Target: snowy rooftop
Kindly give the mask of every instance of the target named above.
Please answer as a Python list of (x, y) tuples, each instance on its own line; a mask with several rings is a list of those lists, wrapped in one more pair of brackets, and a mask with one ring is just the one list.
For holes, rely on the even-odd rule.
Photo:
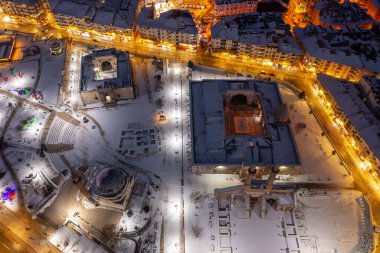
[(364, 69), (375, 72), (379, 72), (380, 52), (380, 46), (376, 41), (372, 39), (376, 35), (374, 30), (365, 30), (355, 26), (349, 27), (343, 26), (341, 30), (335, 30), (330, 27), (312, 26), (308, 26), (305, 28), (298, 28), (294, 29), (295, 35), (303, 45), (307, 53), (311, 56), (346, 65), (348, 65), (355, 68)]
[(194, 22), (190, 12), (187, 10), (182, 10), (174, 9), (161, 13), (159, 18), (154, 19), (154, 7), (146, 7), (142, 8), (137, 21), (138, 26), (151, 28), (155, 28), (167, 30), (182, 33), (194, 34), (194, 35), (198, 34), (198, 30), (197, 30), (195, 22)]
[(353, 83), (344, 80), (338, 79), (322, 74), (318, 74), (318, 80), (321, 85), (326, 88), (347, 117), (374, 154), (380, 161), (380, 123), (367, 107), (358, 94), (359, 92)]
[[(255, 165), (262, 166), (281, 165), (295, 166), (300, 165), (300, 161), (291, 130), (288, 124), (278, 124), (274, 113), (283, 103), (276, 83), (256, 80), (204, 80), (190, 82), (191, 96), (191, 112), (193, 143), (193, 164), (216, 165)], [(248, 107), (257, 112), (241, 111), (229, 108), (225, 105), (234, 100), (233, 96), (229, 102), (227, 98), (231, 93), (236, 95), (245, 94), (254, 98), (256, 103), (248, 104)]]
[(28, 5), (33, 4), (38, 1), (36, 0), (7, 0), (5, 1), (12, 2), (18, 4), (24, 4)]
[(115, 27), (126, 28), (131, 28), (138, 4), (138, 0), (117, 0), (107, 1), (103, 4), (98, 4), (100, 3), (96, 1), (86, 0), (79, 1), (67, 0), (49, 0), (54, 14), (70, 16), (78, 18), (86, 18), (86, 21), (91, 22), (102, 25), (111, 25)]
[(337, 1), (325, 1), (319, 2), (314, 4), (315, 8), (319, 9), (320, 11), (319, 17), (321, 21), (327, 24), (334, 25), (347, 25), (360, 24), (365, 23), (374, 22), (374, 19), (366, 13), (366, 10), (362, 9), (357, 3), (345, 1), (342, 4)]
[(1, 40), (0, 38), (0, 59), (8, 59), (11, 55), (13, 48), (13, 40), (12, 38), (8, 38), (5, 40)]
[(363, 76), (362, 79), (368, 84), (372, 91), (375, 99), (378, 105), (379, 103), (380, 105), (380, 78), (379, 78), (372, 76)]
[(283, 22), (282, 18), (280, 13), (247, 13), (234, 16), (229, 16), (225, 17), (211, 28), (211, 35), (212, 39), (230, 40), (242, 43), (267, 47), (276, 47), (280, 52), (298, 54), (302, 54), (302, 50), (291, 35), (289, 26)]
[[(114, 49), (107, 49), (95, 51), (91, 54), (82, 57), (81, 68), (81, 84), (80, 91), (88, 91), (100, 88), (120, 87), (124, 87), (132, 85), (131, 68), (129, 59), (129, 55), (127, 52), (117, 51)], [(105, 56), (114, 56), (117, 58), (116, 75), (112, 73), (109, 75), (105, 74), (105, 78), (99, 78), (95, 72), (93, 62), (93, 60), (99, 57), (103, 57)], [(108, 69), (104, 72), (111, 72)]]

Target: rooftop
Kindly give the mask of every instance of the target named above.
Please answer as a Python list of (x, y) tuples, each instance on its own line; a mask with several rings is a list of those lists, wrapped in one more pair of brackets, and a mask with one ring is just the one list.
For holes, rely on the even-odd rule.
[(314, 4), (315, 8), (319, 9), (320, 12), (319, 15), (320, 20), (325, 23), (331, 25), (347, 25), (360, 24), (374, 22), (374, 20), (371, 16), (366, 13), (366, 10), (362, 9), (357, 3), (347, 1), (347, 0), (342, 3), (336, 1), (324, 0), (326, 1), (319, 2)]
[(162, 29), (181, 33), (185, 33), (197, 35), (198, 33), (195, 22), (194, 22), (190, 12), (187, 10), (182, 10), (174, 9), (164, 12), (160, 14), (159, 18), (154, 19), (154, 7), (145, 7), (141, 9), (138, 19), (137, 25), (143, 27), (148, 27)]
[(9, 59), (11, 56), (13, 49), (13, 44), (14, 42), (12, 38), (7, 37), (7, 38), (4, 39), (0, 38), (0, 60), (3, 59)]
[(350, 121), (360, 135), (374, 154), (380, 161), (380, 123), (368, 108), (359, 96), (359, 92), (354, 83), (339, 79), (334, 78), (323, 74), (318, 74), (317, 77), (320, 84), (328, 91)]
[[(105, 49), (103, 50), (93, 51), (93, 53), (82, 57), (81, 68), (81, 82), (80, 91), (88, 91), (100, 88), (122, 87), (131, 86), (132, 84), (131, 69), (128, 52), (117, 51), (116, 49)], [(98, 63), (100, 67), (96, 67), (93, 65)]]
[(190, 82), (191, 96), (191, 112), (193, 143), (193, 161), (195, 165), (243, 165), (248, 166), (252, 165), (265, 166), (295, 166), (300, 165), (300, 161), (291, 130), (287, 122), (287, 108), (283, 106), (278, 87), (276, 83), (256, 80), (203, 80)]
[(335, 30), (330, 27), (312, 26), (308, 26), (305, 28), (295, 28), (294, 31), (296, 36), (303, 45), (307, 53), (311, 56), (360, 69), (365, 69), (374, 72), (379, 72), (380, 52), (380, 44), (376, 42), (373, 38), (377, 36), (374, 30), (375, 29), (369, 30), (362, 29), (357, 26), (352, 26), (350, 27), (344, 26), (339, 30)]
[(291, 35), (289, 26), (283, 22), (282, 18), (280, 13), (248, 13), (244, 14), (240, 14), (235, 16), (226, 16), (211, 28), (211, 35), (212, 39), (230, 40), (242, 43), (266, 47), (267, 46), (276, 47), (281, 52), (285, 53), (302, 54), (302, 50)]
[(109, 0), (102, 4), (97, 1), (85, 0), (80, 1), (66, 0), (49, 0), (52, 8), (53, 13), (57, 15), (61, 15), (70, 16), (82, 19), (86, 19), (86, 21), (91, 22), (102, 25), (112, 25), (113, 27), (126, 28), (131, 29), (132, 25), (137, 8), (138, 4), (138, 0)]

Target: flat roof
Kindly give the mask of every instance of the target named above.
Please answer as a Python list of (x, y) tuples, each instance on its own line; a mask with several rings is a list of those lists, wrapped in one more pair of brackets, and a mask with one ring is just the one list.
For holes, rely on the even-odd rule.
[(184, 10), (174, 9), (164, 12), (160, 14), (159, 18), (155, 19), (153, 17), (154, 7), (143, 7), (140, 12), (137, 22), (138, 26), (155, 28), (173, 31), (181, 33), (185, 33), (197, 35), (198, 31), (195, 22), (194, 22), (190, 12), (188, 10)]
[(359, 96), (359, 92), (354, 83), (339, 79), (334, 78), (323, 74), (317, 74), (318, 82), (328, 91), (349, 120), (374, 154), (380, 161), (380, 122), (373, 114)]
[[(131, 67), (129, 59), (129, 55), (127, 52), (119, 51), (115, 49), (106, 49), (94, 51), (90, 54), (82, 57), (81, 62), (81, 78), (80, 91), (90, 91), (99, 88), (127, 87), (132, 85), (132, 80)], [(95, 76), (94, 67), (92, 61), (97, 57), (102, 56), (106, 56), (109, 55), (115, 55), (117, 58), (117, 77), (108, 79), (99, 80), (95, 80)]]
[(236, 41), (250, 45), (256, 45), (266, 47), (269, 45), (277, 48), (277, 50), (284, 53), (303, 54), (301, 49), (293, 37), (290, 32), (290, 26), (284, 23), (280, 13), (245, 13), (232, 16), (227, 16), (222, 19), (211, 28), (211, 38), (216, 39)]
[(88, 12), (91, 6), (89, 4), (80, 2), (66, 1), (59, 1), (55, 6), (54, 10), (52, 11), (56, 14), (58, 14), (70, 16), (78, 18), (84, 18)]
[(8, 38), (4, 40), (3, 41), (0, 37), (0, 59), (9, 59), (12, 53), (13, 49), (13, 40), (12, 38)]
[[(202, 80), (202, 81), (190, 81), (191, 105), (191, 116), (193, 155), (193, 165), (224, 165), (228, 166), (235, 165), (242, 166), (240, 165), (249, 166), (253, 165), (262, 166), (297, 166), (301, 165), (299, 156), (289, 124), (284, 123), (280, 124), (277, 123), (274, 115), (277, 108), (283, 104), (278, 88), (277, 84), (273, 82), (267, 82), (260, 80)], [(262, 103), (262, 110), (267, 126), (268, 133), (262, 136), (249, 134), (243, 135), (227, 136), (224, 113), (224, 95), (231, 91), (235, 92), (242, 91), (253, 91), (260, 95)]]
[(104, 3), (99, 3), (98, 1), (86, 0), (77, 1), (71, 0), (49, 0), (51, 5), (52, 11), (55, 15), (62, 15), (69, 16), (77, 18), (86, 18), (86, 22), (90, 22), (101, 25), (111, 25), (116, 28), (122, 28), (131, 29), (136, 12), (139, 1), (137, 0), (117, 0), (107, 1)]
[(373, 38), (379, 36), (375, 30), (365, 30), (355, 25), (353, 26), (342, 26), (342, 29), (336, 30), (331, 27), (313, 26), (308, 26), (304, 28), (295, 28), (294, 31), (295, 35), (302, 44), (307, 53), (311, 56), (337, 63), (350, 66), (355, 68), (364, 69), (374, 72), (379, 72), (380, 53), (380, 46)]

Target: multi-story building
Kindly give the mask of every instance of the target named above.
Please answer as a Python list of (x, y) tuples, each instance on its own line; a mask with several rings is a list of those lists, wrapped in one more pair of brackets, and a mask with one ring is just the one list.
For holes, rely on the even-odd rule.
[(56, 0), (52, 4), (52, 11), (58, 26), (67, 29), (71, 32), (76, 33), (80, 33), (81, 35), (90, 36), (90, 34), (95, 34), (99, 36), (103, 39), (113, 39), (114, 35), (126, 40), (131, 39), (132, 35), (132, 28), (139, 0), (134, 0), (120, 1), (115, 4), (105, 3), (100, 5), (97, 1), (85, 0), (79, 2), (70, 0)]
[(211, 4), (211, 0), (179, 0), (179, 5), (180, 3), (181, 8), (191, 8), (204, 9), (207, 5)]
[(254, 12), (256, 11), (257, 5), (260, 0), (215, 0), (214, 6), (215, 10), (215, 16), (221, 16), (236, 15), (241, 13)]
[(362, 29), (356, 26), (349, 27), (343, 26), (341, 30), (336, 30), (331, 27), (311, 26), (303, 28), (296, 28), (294, 31), (296, 38), (305, 52), (305, 56), (303, 60), (303, 64), (307, 70), (323, 73), (328, 75), (353, 81), (358, 81), (363, 74), (379, 73), (380, 51), (380, 47), (377, 41), (373, 39), (376, 36), (375, 31)]
[(0, 3), (0, 12), (17, 19), (19, 19), (24, 22), (35, 23), (41, 23), (42, 25), (46, 25), (55, 21), (53, 18), (50, 11), (50, 6), (48, 0), (2, 0)]
[(81, 66), (80, 94), (84, 104), (103, 102), (105, 104), (115, 104), (117, 101), (125, 99), (131, 99), (135, 98), (132, 80), (132, 74), (128, 52), (117, 51), (114, 49), (105, 49), (101, 50), (95, 51), (88, 55), (82, 57)]
[[(322, 74), (318, 74), (314, 88), (326, 110), (330, 113), (334, 123), (340, 130), (342, 135), (351, 147), (347, 146), (347, 150), (352, 149), (352, 151), (358, 158), (358, 167), (364, 171), (362, 172), (367, 174), (369, 181), (376, 189), (380, 189), (380, 125), (380, 121), (375, 116), (372, 111), (368, 108), (363, 100), (367, 95), (359, 92), (362, 86), (361, 82), (357, 84), (340, 79), (338, 79)], [(377, 79), (377, 85), (379, 85), (379, 80)]]
[(169, 43), (181, 47), (189, 47), (193, 49), (196, 47), (199, 40), (198, 31), (195, 23), (189, 11), (187, 10), (180, 10), (174, 9), (161, 13), (159, 17), (155, 19), (154, 16), (154, 7), (143, 7), (141, 10), (137, 23), (137, 31), (143, 41), (146, 40), (152, 40), (152, 41)]
[(352, 2), (357, 2), (362, 8), (366, 9), (368, 14), (371, 16), (378, 22), (380, 21), (380, 0), (349, 0)]
[(201, 81), (192, 81), (190, 85), (191, 103), (192, 148), (193, 172), (209, 173), (215, 170), (221, 172), (235, 168), (239, 171), (244, 166), (256, 166), (260, 167), (283, 166), (296, 167), (301, 165), (300, 160), (291, 129), (288, 123), (290, 122), (287, 107), (283, 103), (276, 83), (259, 80), (203, 80)]
[(303, 54), (301, 49), (292, 36), (290, 32), (290, 27), (282, 21), (281, 14), (277, 13), (249, 13), (225, 17), (211, 28), (211, 43), (213, 52), (221, 52), (225, 51), (234, 53), (242, 57), (247, 56), (259, 61), (270, 61), (285, 65), (296, 64), (301, 61)]
[(366, 10), (362, 8), (356, 3), (352, 3), (346, 0), (342, 3), (335, 1), (325, 0), (314, 4), (314, 8), (311, 15), (311, 22), (313, 25), (330, 26), (336, 29), (340, 29), (344, 26), (351, 26), (356, 25), (362, 28), (367, 29), (371, 29), (374, 20), (370, 15), (366, 13)]

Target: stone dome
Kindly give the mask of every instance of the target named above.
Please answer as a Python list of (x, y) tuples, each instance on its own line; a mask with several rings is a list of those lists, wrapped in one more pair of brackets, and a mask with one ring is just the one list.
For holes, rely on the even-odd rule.
[(123, 171), (119, 169), (109, 168), (105, 168), (98, 172), (95, 179), (96, 188), (101, 192), (108, 194), (113, 193), (118, 191), (125, 186), (127, 179), (128, 175)]

